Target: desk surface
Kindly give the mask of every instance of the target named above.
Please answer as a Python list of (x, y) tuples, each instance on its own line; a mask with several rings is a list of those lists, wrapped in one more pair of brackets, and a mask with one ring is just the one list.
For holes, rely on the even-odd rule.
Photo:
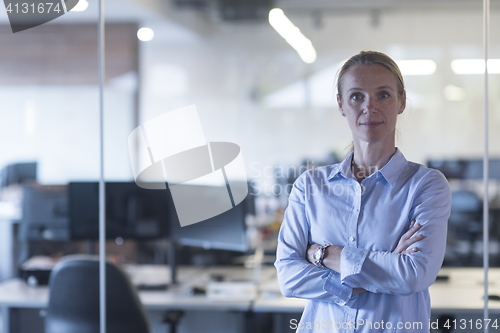
[[(256, 272), (251, 269), (228, 267), (214, 267), (210, 268), (194, 267), (180, 267), (178, 271), (178, 279), (181, 283), (176, 286), (170, 286), (166, 291), (138, 291), (139, 296), (146, 309), (177, 309), (181, 310), (244, 311), (250, 311), (252, 300), (231, 300), (215, 301), (208, 298), (204, 295), (191, 295), (190, 291), (192, 287), (205, 285), (213, 274), (223, 275), (227, 281), (244, 280), (253, 280)], [(30, 287), (22, 280), (16, 278), (0, 283), (0, 306), (12, 308), (44, 308), (48, 306), (49, 290), (47, 286), (35, 287)], [(131, 277), (133, 284), (152, 284), (169, 282), (170, 272), (168, 267), (152, 265), (132, 265), (124, 267)], [(260, 272), (262, 279), (269, 279), (275, 275), (274, 268), (268, 267)]]
[[(429, 288), (431, 299), (431, 308), (435, 311), (448, 311), (452, 310), (455, 312), (472, 312), (469, 310), (474, 310), (478, 312), (482, 311), (484, 304), (483, 294), (484, 295), (483, 279), (484, 274), (482, 268), (443, 268), (439, 274), (449, 276), (449, 281), (437, 281)], [(488, 289), (488, 295), (500, 295), (500, 268), (490, 268), (488, 278), (489, 282)], [(491, 300), (487, 303), (491, 313), (500, 314), (500, 301), (493, 301)]]
[[(171, 288), (166, 291), (139, 291), (139, 296), (144, 305), (148, 309), (160, 309), (173, 308), (182, 310), (186, 310), (237, 311), (251, 311), (252, 300), (219, 300), (215, 301), (208, 298), (204, 295), (190, 295), (190, 289), (194, 286), (205, 286), (210, 280), (212, 275), (223, 275), (227, 281), (239, 281), (243, 280), (250, 281), (256, 278), (254, 269), (246, 269), (242, 267), (218, 267), (202, 268), (186, 267), (179, 269), (178, 275), (179, 285)], [(275, 275), (274, 267), (263, 269), (261, 275), (261, 279), (269, 279)]]

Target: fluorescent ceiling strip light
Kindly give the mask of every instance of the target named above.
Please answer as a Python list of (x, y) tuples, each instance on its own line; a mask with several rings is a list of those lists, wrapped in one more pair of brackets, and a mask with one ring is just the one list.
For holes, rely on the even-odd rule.
[(317, 55), (315, 50), (310, 40), (305, 37), (300, 31), (286, 16), (282, 10), (278, 8), (273, 8), (269, 13), (269, 22), (274, 29), (297, 51), (302, 60), (306, 63), (313, 63), (316, 59)]
[(397, 60), (396, 62), (401, 71), (402, 75), (431, 75), (435, 73), (436, 69), (436, 63), (432, 60)]
[[(485, 70), (485, 63), (484, 59), (456, 59), (451, 62), (452, 71), (456, 74), (484, 74)], [(488, 72), (491, 74), (500, 74), (500, 59), (488, 59)]]

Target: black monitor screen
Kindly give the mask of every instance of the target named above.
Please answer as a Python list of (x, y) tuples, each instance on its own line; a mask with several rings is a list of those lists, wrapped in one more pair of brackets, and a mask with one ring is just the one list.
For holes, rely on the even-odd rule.
[(69, 239), (68, 212), (68, 206), (67, 187), (64, 185), (44, 185), (32, 184), (23, 186), (22, 219), (20, 224), (19, 239), (23, 241), (34, 240), (44, 240), (63, 241)]
[[(470, 179), (483, 179), (483, 159), (475, 159), (473, 160), (468, 160), (465, 170), (465, 177), (463, 178)], [(489, 159), (489, 179), (500, 179), (500, 159)]]
[[(244, 252), (248, 251), (248, 242), (246, 232), (246, 227), (245, 218), (248, 211), (249, 204), (249, 200), (254, 199), (250, 193), (246, 199), (231, 209), (221, 214), (200, 222), (187, 226), (181, 227), (176, 213), (170, 218), (172, 234), (179, 244), (183, 245), (213, 249), (228, 250)], [(210, 193), (208, 186), (200, 186), (200, 192)], [(170, 202), (173, 206), (172, 198)]]
[(4, 187), (15, 184), (21, 184), (28, 181), (36, 181), (37, 177), (37, 162), (27, 162), (25, 163), (17, 163), (8, 165), (4, 167), (0, 173), (0, 187)]
[[(110, 239), (120, 237), (126, 239), (157, 239), (167, 237), (169, 228), (168, 215), (167, 192), (163, 190), (149, 190), (138, 187), (134, 182), (107, 182), (105, 186), (106, 198), (106, 237)], [(71, 182), (68, 189), (69, 195), (70, 229), (72, 239), (99, 239), (99, 182)]]
[(427, 166), (430, 168), (436, 169), (442, 172), (447, 179), (462, 179), (465, 177), (466, 161), (463, 160), (453, 159), (446, 160), (442, 159), (432, 159), (427, 161)]

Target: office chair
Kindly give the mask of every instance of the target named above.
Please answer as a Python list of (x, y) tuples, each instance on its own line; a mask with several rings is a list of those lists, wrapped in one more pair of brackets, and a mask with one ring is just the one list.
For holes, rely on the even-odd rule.
[[(99, 332), (100, 315), (99, 310), (99, 261), (95, 256), (81, 255), (71, 255), (63, 258), (54, 268), (51, 274), (49, 284), (50, 289), (49, 302), (45, 317), (45, 333), (94, 333)], [(149, 333), (149, 326), (146, 313), (126, 273), (115, 264), (106, 262), (106, 305), (107, 333)]]

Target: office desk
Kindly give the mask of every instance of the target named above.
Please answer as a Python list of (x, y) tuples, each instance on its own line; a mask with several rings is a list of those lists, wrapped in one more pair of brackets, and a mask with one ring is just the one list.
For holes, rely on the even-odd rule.
[[(202, 268), (198, 267), (179, 267), (178, 274), (179, 285), (170, 287), (167, 291), (139, 291), (138, 295), (149, 314), (156, 313), (153, 317), (161, 322), (161, 316), (157, 311), (174, 310), (180, 310), (188, 312), (197, 311), (203, 311), (212, 313), (217, 312), (221, 313), (228, 312), (244, 314), (250, 312), (253, 300), (235, 300), (213, 301), (202, 295), (189, 295), (191, 287), (207, 284), (212, 274), (222, 275), (228, 280), (250, 280), (254, 277), (255, 271), (243, 268), (225, 267)], [(47, 286), (32, 288), (20, 279), (11, 279), (0, 284), (0, 306), (2, 310), (3, 333), (20, 333), (20, 310), (39, 309), (44, 309), (48, 306), (49, 290)], [(169, 270), (167, 266), (140, 265), (142, 266), (132, 265), (125, 268), (134, 284), (169, 282)], [(275, 274), (274, 268), (270, 267), (260, 272), (264, 279), (268, 279)], [(151, 322), (153, 328), (155, 323)]]
[[(484, 293), (483, 280), (483, 270), (480, 268), (442, 268), (439, 274), (449, 276), (449, 281), (437, 281), (429, 288), (431, 297), (431, 306), (433, 313), (447, 313), (451, 312), (455, 313), (482, 314), (484, 303), (483, 297)], [(496, 295), (500, 296), (500, 268), (490, 268), (488, 277), (489, 283), (488, 291), (489, 295)], [(488, 301), (490, 314), (500, 315), (500, 301)]]
[[(150, 309), (165, 310), (165, 309), (192, 310), (200, 311), (207, 310), (226, 311), (230, 310), (237, 311), (250, 311), (250, 301), (213, 302), (203, 295), (190, 295), (190, 289), (195, 286), (204, 285), (210, 280), (210, 274), (220, 274), (225, 276), (229, 280), (233, 280), (239, 278), (248, 280), (251, 276), (251, 272), (244, 269), (236, 269), (232, 267), (212, 267), (208, 268), (192, 267), (179, 267), (177, 274), (178, 285), (169, 287), (167, 291), (139, 291), (139, 297), (146, 309)], [(170, 272), (169, 267), (165, 266), (151, 265), (130, 265), (125, 267), (125, 271), (130, 275), (133, 285), (166, 283), (170, 283)]]
[(0, 281), (2, 281), (16, 276), (17, 261), (21, 245), (16, 241), (17, 237), (17, 231), (19, 224), (19, 220), (6, 218), (0, 215), (0, 258), (3, 258), (0, 261)]
[[(292, 299), (281, 296), (276, 277), (274, 267), (266, 267), (261, 271), (258, 297), (253, 300), (240, 300), (212, 301), (202, 295), (189, 295), (188, 290), (193, 286), (202, 285), (208, 281), (212, 274), (223, 274), (227, 280), (251, 280), (254, 276), (254, 271), (242, 268), (229, 267), (219, 268), (200, 268), (186, 267), (179, 269), (178, 277), (182, 284), (165, 291), (139, 291), (139, 296), (148, 312), (156, 311), (157, 315), (153, 317), (154, 321), (161, 321), (160, 311), (172, 309), (190, 312), (208, 312), (204, 318), (196, 317), (190, 321), (200, 320), (228, 313), (244, 316), (250, 313), (261, 313), (296, 314), (302, 312), (305, 301), (300, 299)], [(482, 318), (483, 308), (483, 273), (481, 268), (442, 268), (440, 275), (449, 275), (449, 281), (437, 281), (430, 287), (432, 314), (433, 319), (442, 314), (455, 314), (458, 319), (463, 318), (476, 320)], [(44, 309), (47, 305), (49, 292), (47, 287), (30, 288), (23, 281), (16, 279), (0, 283), (0, 304), (2, 308), (3, 326), (3, 333), (18, 332), (15, 321), (20, 319), (16, 315), (16, 311), (34, 309)], [(148, 271), (149, 279), (164, 279), (168, 274), (168, 267), (129, 267), (129, 272), (137, 269), (142, 272), (138, 274), (131, 272), (131, 277), (136, 283), (142, 279), (141, 274)], [(500, 295), (500, 268), (491, 268), (490, 273), (490, 283), (489, 294)], [(490, 318), (498, 318), (500, 326), (500, 301), (489, 301)], [(211, 318), (215, 321), (220, 321), (220, 318)], [(200, 330), (192, 329), (186, 331), (191, 332)]]

